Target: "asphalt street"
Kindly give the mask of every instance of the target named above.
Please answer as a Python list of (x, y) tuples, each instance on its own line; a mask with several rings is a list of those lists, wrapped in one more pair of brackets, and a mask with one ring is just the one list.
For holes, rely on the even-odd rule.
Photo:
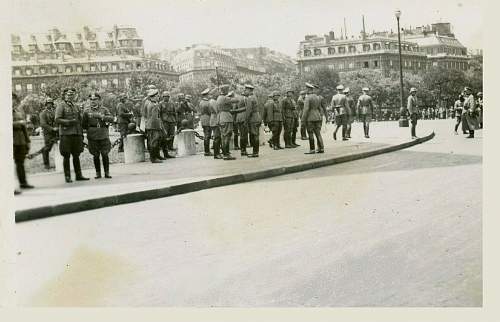
[(361, 160), (260, 181), (200, 191), (194, 193), (17, 224), (17, 285), (18, 305), (25, 306), (192, 306), (199, 307), (310, 306), (314, 307), (361, 306), (482, 306), (482, 132), (478, 131), (476, 140), (468, 140), (451, 132), (453, 120), (421, 121), (421, 128), (435, 129), (436, 137), (429, 142), (404, 150)]

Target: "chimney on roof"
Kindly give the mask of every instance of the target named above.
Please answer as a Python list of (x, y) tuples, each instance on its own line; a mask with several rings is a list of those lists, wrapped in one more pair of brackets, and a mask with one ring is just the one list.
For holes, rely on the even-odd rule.
[(331, 40), (335, 40), (335, 36), (334, 31), (330, 31), (329, 34), (330, 41)]

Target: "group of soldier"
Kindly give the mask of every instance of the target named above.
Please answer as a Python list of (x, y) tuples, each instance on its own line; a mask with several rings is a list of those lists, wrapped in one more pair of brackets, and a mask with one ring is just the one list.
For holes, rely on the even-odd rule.
[(483, 98), (482, 92), (478, 92), (475, 98), (470, 87), (465, 87), (464, 91), (459, 96), (454, 105), (454, 112), (456, 120), (456, 123), (454, 127), (454, 131), (455, 135), (458, 135), (458, 129), (461, 123), (462, 125), (462, 130), (463, 134), (468, 134), (467, 138), (474, 138), (474, 134), (475, 130), (483, 128)]

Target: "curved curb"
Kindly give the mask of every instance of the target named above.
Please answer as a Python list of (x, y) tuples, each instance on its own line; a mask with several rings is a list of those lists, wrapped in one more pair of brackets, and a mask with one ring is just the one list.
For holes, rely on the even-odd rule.
[(218, 187), (268, 178), (332, 165), (366, 158), (377, 155), (404, 149), (430, 140), (436, 135), (433, 131), (432, 133), (424, 137), (411, 141), (370, 151), (355, 153), (329, 159), (310, 162), (240, 174), (225, 176), (217, 178), (186, 183), (160, 188), (142, 191), (132, 192), (111, 196), (102, 197), (72, 202), (57, 205), (38, 207), (29, 209), (19, 210), (15, 212), (15, 219), (16, 223), (72, 213), (137, 202), (167, 197)]

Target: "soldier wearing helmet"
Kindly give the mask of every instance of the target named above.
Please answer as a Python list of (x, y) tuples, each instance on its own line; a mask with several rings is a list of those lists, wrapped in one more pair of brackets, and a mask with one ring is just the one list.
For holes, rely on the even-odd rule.
[(43, 161), (45, 169), (50, 169), (49, 154), (54, 144), (56, 144), (59, 138), (59, 129), (55, 121), (55, 110), (54, 101), (50, 98), (46, 98), (44, 105), (44, 110), (40, 114), (40, 122), (43, 132), (44, 142), (44, 146), (42, 150)]
[(163, 153), (163, 158), (174, 158), (167, 151), (174, 151), (173, 144), (175, 135), (176, 125), (177, 121), (176, 116), (175, 104), (170, 100), (170, 94), (168, 91), (164, 91), (161, 96), (161, 100), (159, 104), (160, 108), (160, 115), (162, 123), (163, 132), (163, 136), (161, 144), (161, 149)]
[(296, 108), (296, 103), (293, 97), (294, 92), (291, 88), (286, 91), (286, 95), (281, 101), (281, 107), (283, 114), (284, 138), (285, 144), (285, 148), (295, 148), (299, 146), (295, 142), (295, 138), (297, 130), (296, 121), (298, 116)]
[(264, 125), (268, 125), (272, 133), (272, 137), (270, 142), (270, 146), (275, 150), (283, 149), (280, 144), (280, 136), (282, 129), (283, 120), (283, 116), (280, 102), (279, 101), (280, 96), (279, 92), (275, 91), (272, 94), (271, 99), (267, 101), (264, 107), (263, 116)]
[(128, 128), (128, 124), (132, 121), (133, 115), (132, 107), (127, 100), (126, 94), (119, 94), (119, 102), (116, 109), (117, 113), (118, 126), (120, 134), (120, 143), (119, 147), (118, 152), (123, 152), (123, 146), (124, 140), (127, 134)]

